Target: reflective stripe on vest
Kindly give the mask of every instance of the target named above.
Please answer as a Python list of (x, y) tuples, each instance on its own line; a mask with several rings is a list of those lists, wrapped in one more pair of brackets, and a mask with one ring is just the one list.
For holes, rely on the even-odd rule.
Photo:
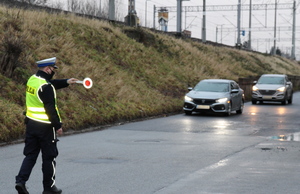
[[(29, 78), (29, 79), (27, 83), (26, 94), (26, 116), (31, 119), (41, 122), (50, 124), (51, 123), (47, 114), (44, 108), (44, 105), (38, 94), (38, 91), (41, 90), (43, 85), (48, 84), (48, 82), (43, 78), (34, 75)], [(59, 117), (61, 123), (60, 115), (56, 104), (56, 93), (55, 88), (51, 85), (53, 89), (54, 93), (55, 103), (55, 107)]]

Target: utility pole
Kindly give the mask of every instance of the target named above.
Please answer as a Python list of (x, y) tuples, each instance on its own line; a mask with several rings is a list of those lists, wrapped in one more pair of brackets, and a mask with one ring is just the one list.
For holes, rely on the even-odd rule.
[(109, 20), (114, 21), (115, 19), (115, 0), (109, 0)]
[(98, 15), (102, 17), (102, 13), (101, 0), (100, 1), (99, 5), (99, 9), (100, 15)]
[(249, 33), (248, 31), (249, 35), (248, 44), (248, 49), (251, 50), (252, 50), (251, 47), (251, 34), (252, 20), (251, 21), (252, 17), (252, 0), (250, 0), (249, 15)]
[(145, 3), (145, 27), (147, 27), (147, 2), (152, 0), (146, 0)]
[(202, 42), (205, 43), (206, 41), (206, 0), (203, 0), (203, 16), (202, 31)]
[(156, 10), (156, 6), (154, 4), (153, 9), (154, 9), (153, 12), (153, 29), (155, 30), (156, 27), (155, 22), (155, 16)]
[(214, 42), (218, 43), (218, 26), (216, 26), (216, 41)]
[(187, 30), (187, 25), (186, 27), (187, 21), (187, 10), (185, 10), (185, 25), (184, 30)]
[(276, 55), (276, 31), (277, 25), (276, 27), (277, 21), (277, 0), (275, 0), (275, 12), (274, 27), (274, 43), (273, 47), (274, 47), (273, 49), (273, 53), (271, 54)]
[(181, 17), (182, 15), (182, 0), (177, 0), (177, 33), (178, 35), (181, 34), (182, 29), (181, 25), (182, 21), (181, 23), (182, 19)]
[(221, 27), (221, 43), (222, 45), (223, 37), (223, 25), (225, 24), (222, 24)]
[(296, 1), (294, 0), (293, 11), (293, 23), (292, 38), (292, 46), (291, 57), (294, 61), (295, 59), (295, 33), (296, 29), (294, 28), (296, 28), (295, 23), (296, 25)]
[(238, 0), (238, 8), (237, 13), (238, 11), (237, 22), (237, 45), (236, 45), (239, 49), (241, 45), (240, 31), (240, 27), (241, 13), (241, 0)]

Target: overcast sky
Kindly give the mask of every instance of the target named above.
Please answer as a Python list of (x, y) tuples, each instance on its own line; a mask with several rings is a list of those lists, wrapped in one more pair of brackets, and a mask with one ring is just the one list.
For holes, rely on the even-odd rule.
[[(206, 11), (206, 39), (212, 41), (234, 46), (237, 41), (237, 34), (235, 29), (237, 28), (237, 10), (233, 11)], [(274, 43), (273, 39), (274, 35), (274, 26), (275, 10), (252, 10), (252, 29), (251, 37), (253, 49), (262, 52), (269, 52)], [(293, 19), (292, 14), (292, 9), (286, 9), (284, 10), (277, 10), (277, 29), (276, 36), (278, 40), (276, 42), (276, 47), (278, 47), (284, 52), (291, 53), (292, 35), (292, 30), (285, 30), (284, 28), (288, 27), (292, 28)], [(145, 19), (147, 16), (147, 27), (153, 27), (153, 6), (160, 7), (177, 6), (177, 0), (135, 0), (137, 15), (139, 17), (141, 26), (145, 26)], [(182, 13), (182, 30), (186, 29), (192, 32), (192, 37), (201, 38), (203, 13), (202, 12), (186, 12)], [(296, 51), (297, 59), (300, 59), (300, 35), (299, 31), (300, 27), (300, 0), (296, 0), (297, 9), (296, 14)], [(248, 40), (249, 14), (249, 10), (242, 10), (241, 19), (241, 29), (245, 28), (245, 36), (241, 36), (241, 43)], [(126, 16), (128, 11), (128, 0), (115, 0), (117, 9), (121, 18)], [(206, 5), (238, 5), (238, 0), (228, 0), (224, 1), (216, 0), (206, 0)], [(176, 12), (169, 12), (168, 31), (176, 31)], [(191, 0), (189, 1), (183, 1), (181, 6), (203, 6), (203, 0)], [(252, 0), (252, 4), (275, 4), (275, 0)], [(293, 4), (293, 0), (277, 0), (278, 4)], [(108, 0), (85, 0), (103, 4), (102, 5), (108, 4)], [(242, 5), (249, 5), (250, 0), (241, 0)], [(159, 28), (158, 18), (156, 12), (156, 18), (155, 25), (158, 30)], [(260, 29), (265, 27), (273, 29), (266, 32)], [(55, 2), (68, 1), (66, 0), (50, 0)], [(253, 30), (258, 28), (261, 31)]]

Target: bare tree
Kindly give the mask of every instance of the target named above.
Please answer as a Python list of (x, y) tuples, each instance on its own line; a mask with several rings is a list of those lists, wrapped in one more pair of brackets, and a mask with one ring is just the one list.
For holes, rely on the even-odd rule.
[(52, 8), (59, 9), (59, 10), (63, 10), (63, 3), (61, 2), (57, 1), (52, 4)]
[[(95, 11), (95, 16), (100, 17), (102, 17), (101, 5), (99, 5), (97, 9)], [(101, 3), (101, 2), (100, 1), (100, 3)]]
[(106, 1), (97, 3), (97, 0), (92, 0), (85, 2), (80, 1), (82, 0), (68, 0), (67, 5), (67, 9), (72, 12), (95, 16), (100, 17), (108, 18), (108, 2)]
[(30, 4), (34, 2), (36, 0), (19, 0), (22, 2), (29, 3)]
[(78, 12), (76, 13), (80, 12), (80, 1), (78, 0), (68, 0), (68, 10), (72, 12)]
[(96, 15), (96, 5), (95, 1), (91, 2), (89, 1), (84, 4), (81, 5), (83, 5), (81, 11), (81, 13), (88, 15)]
[(115, 7), (116, 5), (115, 10), (115, 19), (118, 21), (123, 21), (125, 16), (123, 12), (121, 11), (125, 9), (122, 7), (122, 3), (121, 2), (123, 1), (117, 0), (116, 0)]
[(47, 2), (47, 0), (27, 0), (30, 2), (28, 3), (39, 5), (45, 5)]
[(101, 17), (108, 18), (108, 16), (109, 12), (108, 14), (109, 8), (108, 1), (105, 1), (103, 6), (102, 7), (101, 13)]

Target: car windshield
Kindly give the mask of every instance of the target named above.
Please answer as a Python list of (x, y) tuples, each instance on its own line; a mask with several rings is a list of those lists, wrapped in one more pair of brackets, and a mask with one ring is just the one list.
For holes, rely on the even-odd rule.
[(194, 89), (195, 91), (199, 91), (214, 92), (228, 92), (229, 90), (229, 85), (228, 83), (214, 82), (209, 82), (203, 81), (205, 82), (201, 82), (196, 85)]
[(264, 76), (266, 77), (262, 77), (258, 80), (258, 84), (284, 84), (284, 78), (282, 77), (278, 77)]

